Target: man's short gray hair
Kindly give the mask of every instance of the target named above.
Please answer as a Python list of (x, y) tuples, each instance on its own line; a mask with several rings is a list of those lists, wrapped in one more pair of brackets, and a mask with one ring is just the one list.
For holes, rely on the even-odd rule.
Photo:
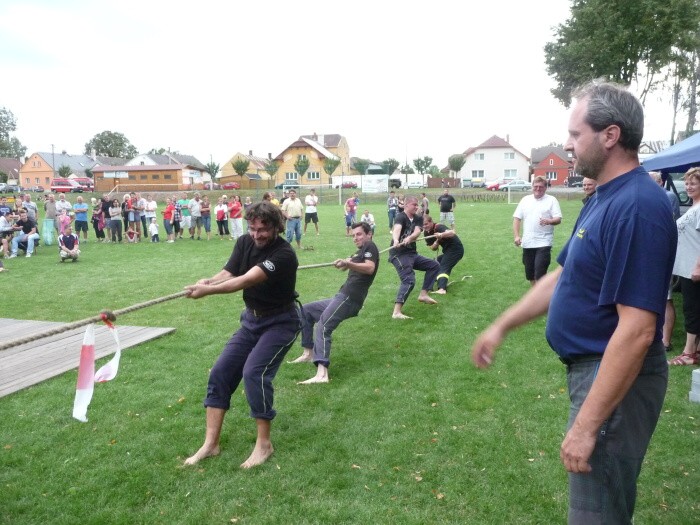
[(571, 96), (580, 100), (584, 99), (588, 101), (587, 113), (585, 119), (586, 123), (592, 127), (594, 131), (599, 132), (612, 125), (618, 126), (621, 132), (619, 142), (625, 150), (637, 152), (642, 140), (644, 128), (644, 120), (643, 107), (637, 98), (624, 87), (620, 85), (600, 80), (595, 80), (577, 88)]

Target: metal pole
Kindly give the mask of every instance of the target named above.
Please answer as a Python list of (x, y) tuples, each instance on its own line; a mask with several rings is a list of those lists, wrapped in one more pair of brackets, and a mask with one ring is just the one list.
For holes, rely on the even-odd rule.
[(54, 144), (52, 144), (52, 178), (56, 178), (55, 161)]

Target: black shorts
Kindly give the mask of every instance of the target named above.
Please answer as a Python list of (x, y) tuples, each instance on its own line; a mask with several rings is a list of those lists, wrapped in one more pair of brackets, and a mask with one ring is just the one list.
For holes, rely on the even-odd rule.
[(530, 281), (538, 280), (547, 273), (551, 260), (551, 247), (541, 247), (537, 248), (524, 248), (522, 258), (525, 270), (526, 279)]
[(74, 225), (76, 233), (81, 231), (86, 232), (88, 231), (88, 225), (87, 221), (75, 221)]
[(305, 224), (309, 224), (307, 223), (312, 222), (315, 224), (319, 223), (318, 222), (318, 217), (317, 212), (312, 212), (314, 213), (305, 213)]

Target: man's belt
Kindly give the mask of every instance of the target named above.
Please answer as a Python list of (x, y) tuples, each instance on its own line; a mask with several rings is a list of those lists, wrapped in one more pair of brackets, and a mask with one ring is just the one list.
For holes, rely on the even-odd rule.
[(265, 309), (256, 309), (248, 307), (247, 309), (249, 313), (256, 317), (266, 317), (282, 313), (291, 310), (295, 308), (295, 304), (296, 303), (292, 302), (288, 304), (280, 307)]
[(290, 219), (299, 219), (302, 217), (298, 216), (293, 216), (295, 217), (287, 217)]
[(603, 354), (589, 354), (585, 355), (579, 355), (568, 357), (559, 357), (560, 361), (564, 364), (568, 366), (583, 363), (602, 360)]

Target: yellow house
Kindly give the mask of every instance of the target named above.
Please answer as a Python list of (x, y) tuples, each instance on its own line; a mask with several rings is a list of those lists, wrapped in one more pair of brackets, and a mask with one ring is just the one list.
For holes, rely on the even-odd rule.
[[(270, 177), (264, 169), (272, 159), (254, 156), (251, 149), (248, 155), (238, 152), (232, 157), (222, 166), (219, 177), (216, 182), (223, 184), (230, 182), (238, 182), (242, 189), (249, 189), (266, 188), (270, 186)], [(233, 163), (239, 160), (248, 161), (249, 165), (247, 172), (243, 177), (239, 177), (233, 168)]]
[[(339, 159), (340, 163), (332, 175), (336, 177), (350, 174), (350, 160), (349, 149), (346, 139), (338, 134), (320, 135), (314, 134), (312, 135), (302, 135), (279, 154), (274, 160), (280, 164), (275, 177), (275, 185), (284, 184), (295, 184), (306, 185), (331, 183), (330, 177), (323, 169), (325, 160), (329, 158)], [(300, 157), (308, 159), (309, 167), (301, 179), (294, 166)]]

